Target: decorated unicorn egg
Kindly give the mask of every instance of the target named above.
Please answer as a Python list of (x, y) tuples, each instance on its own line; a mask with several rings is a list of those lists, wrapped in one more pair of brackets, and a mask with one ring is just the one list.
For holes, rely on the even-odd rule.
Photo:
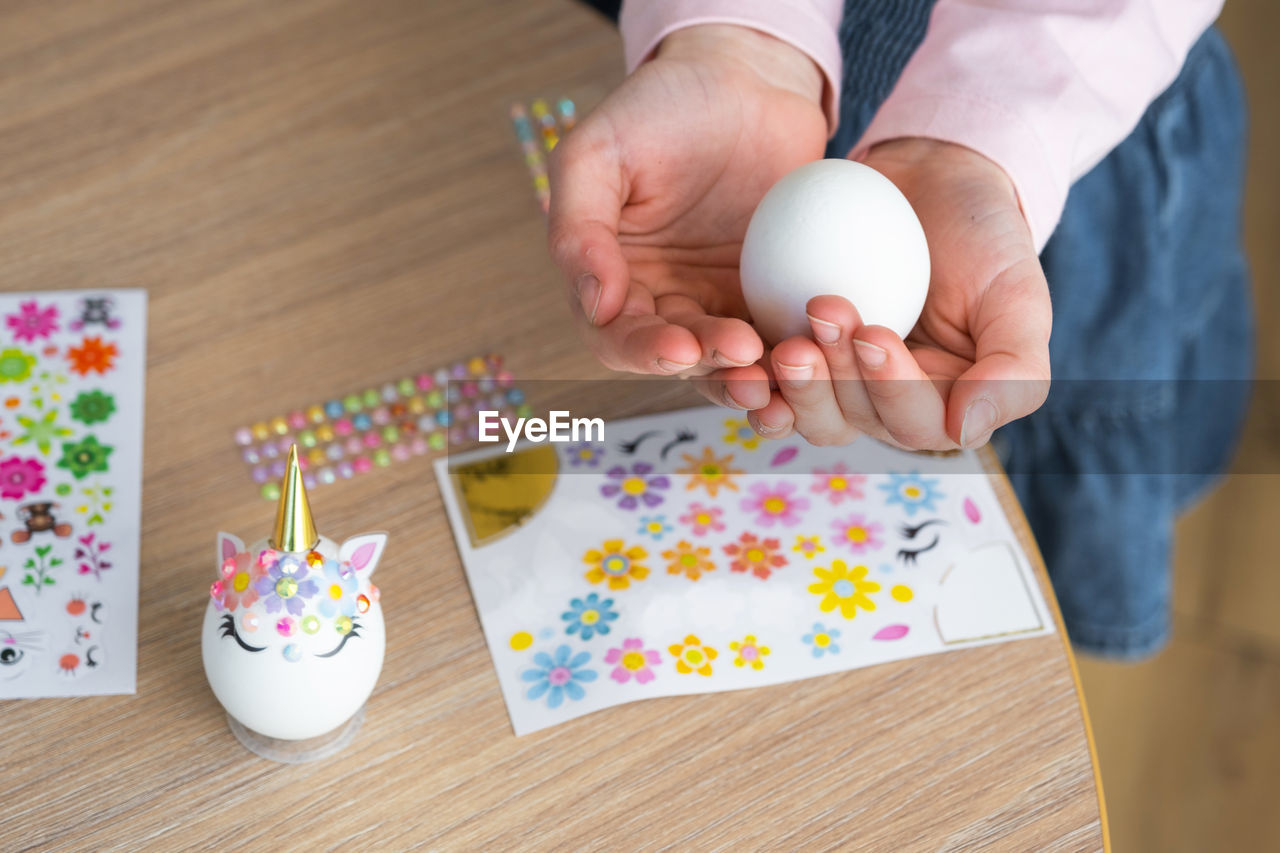
[(246, 547), (241, 539), (228, 533), (217, 534), (218, 566), (203, 624), (202, 653), (205, 671), (213, 693), (232, 718), (256, 734), (296, 742), (331, 732), (353, 717), (365, 704), (380, 674), (385, 651), (385, 627), (377, 588), (369, 581), (386, 546), (386, 533), (368, 533), (349, 538), (340, 545), (316, 532), (294, 448), (290, 450), (273, 536)]

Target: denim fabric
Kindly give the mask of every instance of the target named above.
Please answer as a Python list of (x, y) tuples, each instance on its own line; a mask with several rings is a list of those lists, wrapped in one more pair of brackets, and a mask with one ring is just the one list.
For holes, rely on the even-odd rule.
[(1210, 29), (1193, 48), (1178, 79), (1149, 109), (1131, 135), (1071, 188), (1061, 222), (1041, 256), (1053, 297), (1054, 325), (1050, 346), (1054, 383), (1042, 410), (1000, 431), (999, 438), (1014, 485), (1044, 555), (1071, 639), (1081, 648), (1113, 657), (1140, 657), (1157, 651), (1169, 638), (1172, 528), (1175, 518), (1228, 463), (1245, 415), (1253, 366), (1253, 324), (1246, 264), (1240, 243), (1246, 108), (1237, 69), (1219, 32)]

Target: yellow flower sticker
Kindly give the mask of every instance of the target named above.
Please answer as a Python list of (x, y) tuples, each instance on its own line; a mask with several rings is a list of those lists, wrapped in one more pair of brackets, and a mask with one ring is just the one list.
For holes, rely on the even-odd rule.
[(691, 580), (697, 581), (704, 572), (709, 572), (715, 570), (715, 564), (710, 558), (710, 548), (703, 546), (695, 546), (689, 542), (683, 540), (678, 542), (675, 548), (662, 553), (663, 558), (669, 561), (667, 567), (667, 573), (675, 575), (684, 574)]
[(740, 667), (748, 666), (757, 671), (763, 669), (765, 664), (764, 658), (772, 652), (768, 647), (760, 645), (754, 635), (748, 635), (740, 642), (730, 642), (730, 649), (736, 653), (734, 665)]
[(644, 548), (637, 546), (626, 547), (622, 539), (606, 540), (601, 549), (590, 549), (584, 555), (583, 559), (591, 568), (585, 574), (586, 579), (593, 584), (607, 581), (609, 589), (627, 589), (633, 580), (640, 581), (648, 576), (649, 569), (638, 562), (648, 556)]
[(718, 653), (716, 649), (703, 645), (696, 635), (687, 635), (682, 643), (669, 645), (669, 651), (676, 660), (676, 668), (679, 673), (686, 674), (695, 672), (703, 676), (709, 676), (713, 673), (711, 661), (718, 657)]
[(882, 588), (878, 582), (865, 580), (868, 570), (866, 566), (859, 565), (849, 568), (842, 560), (834, 560), (830, 569), (818, 567), (813, 570), (818, 581), (808, 587), (809, 592), (822, 597), (819, 607), (822, 612), (831, 612), (838, 607), (845, 618), (854, 619), (859, 608), (870, 612), (877, 608), (871, 596)]
[(724, 423), (727, 432), (724, 438), (726, 444), (738, 444), (747, 450), (753, 450), (759, 447), (762, 438), (755, 431), (747, 420), (727, 419)]

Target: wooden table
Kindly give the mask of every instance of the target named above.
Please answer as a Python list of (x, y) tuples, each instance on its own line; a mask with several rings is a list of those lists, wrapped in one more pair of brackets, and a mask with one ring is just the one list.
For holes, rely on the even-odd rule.
[(239, 747), (203, 678), (198, 637), (218, 527), (252, 538), (267, 532), (274, 508), (259, 499), (229, 439), (235, 425), (487, 349), (503, 352), (522, 378), (604, 377), (574, 336), (506, 112), (513, 100), (565, 94), (589, 107), (621, 78), (620, 42), (604, 21), (565, 0), (204, 0), (33, 1), (0, 7), (0, 249), (6, 290), (141, 286), (151, 293), (138, 695), (0, 704), (0, 845), (4, 849), (457, 849), (637, 847), (1096, 850), (1104, 838), (1090, 752), (1069, 658), (1058, 636), (974, 649), (749, 692), (650, 701), (613, 709), (518, 740), (512, 734), (429, 466), (423, 458), (311, 494), (319, 525), (332, 535), (387, 528), (392, 543), (379, 574), (390, 633), (386, 665), (358, 739), (340, 758), (307, 767), (269, 764)]

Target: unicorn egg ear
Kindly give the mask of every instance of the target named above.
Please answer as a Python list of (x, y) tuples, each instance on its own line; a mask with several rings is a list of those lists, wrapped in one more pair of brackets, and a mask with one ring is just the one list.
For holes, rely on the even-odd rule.
[(232, 534), (220, 531), (217, 535), (217, 559), (216, 566), (220, 567), (225, 560), (245, 551), (245, 546), (242, 540), (238, 537)]
[(381, 557), (387, 541), (387, 534), (382, 532), (359, 534), (347, 540), (340, 546), (339, 555), (340, 561), (347, 562), (358, 572), (368, 576), (373, 574)]

